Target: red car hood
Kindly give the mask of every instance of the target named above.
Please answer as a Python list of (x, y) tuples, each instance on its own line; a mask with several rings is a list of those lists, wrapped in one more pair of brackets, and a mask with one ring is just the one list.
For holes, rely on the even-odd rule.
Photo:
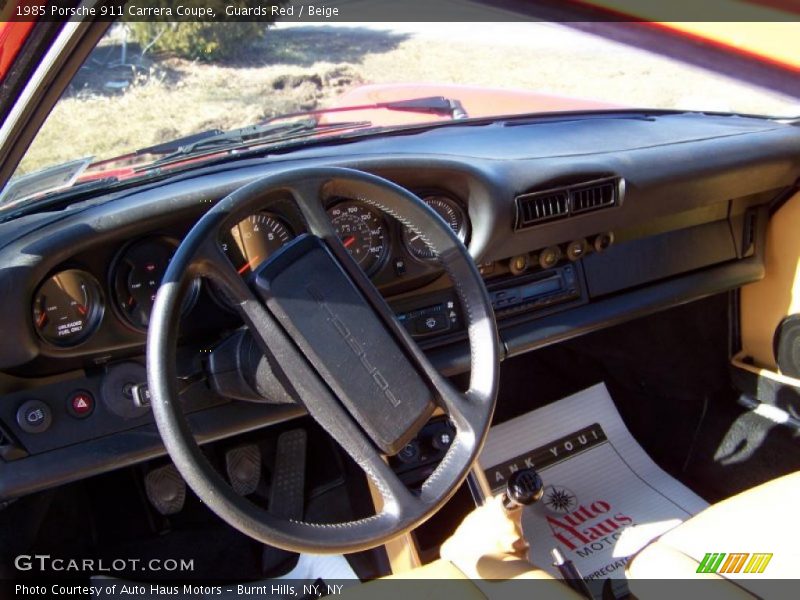
[[(349, 91), (339, 97), (333, 106), (356, 106), (428, 97), (440, 96), (459, 101), (469, 118), (531, 113), (622, 108), (618, 105), (585, 99), (522, 90), (491, 88), (460, 85), (412, 83), (408, 84), (383, 84), (362, 86)], [(348, 120), (372, 122), (375, 126), (397, 126), (449, 120), (447, 116), (393, 110), (368, 109), (346, 113)], [(342, 114), (319, 117), (321, 123), (340, 119)]]

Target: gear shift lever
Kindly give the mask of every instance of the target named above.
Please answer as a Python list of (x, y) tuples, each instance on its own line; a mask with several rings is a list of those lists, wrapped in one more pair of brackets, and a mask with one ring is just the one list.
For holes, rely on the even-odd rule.
[[(518, 538), (514, 543), (514, 549), (526, 552), (529, 546), (524, 537), (521, 524), (522, 508), (537, 502), (543, 497), (544, 491), (543, 481), (537, 472), (531, 468), (525, 468), (514, 472), (508, 479), (506, 489), (502, 497), (502, 504), (508, 518), (513, 522)], [(564, 558), (558, 549), (554, 548), (551, 552), (554, 559), (554, 564), (559, 570), (566, 584), (584, 597), (593, 598), (592, 594), (580, 573), (572, 562)]]
[(544, 487), (542, 479), (534, 469), (530, 468), (525, 468), (514, 472), (508, 479), (506, 489), (503, 495), (503, 505), (507, 512), (517, 511), (524, 506), (530, 505), (539, 501), (542, 497), (544, 493)]
[(521, 519), (524, 507), (538, 502), (543, 497), (544, 489), (542, 480), (538, 473), (532, 468), (526, 468), (514, 472), (508, 479), (505, 491), (501, 500), (503, 508), (509, 520), (513, 523), (516, 539), (513, 543), (514, 550), (524, 556), (527, 552), (529, 545), (523, 534)]

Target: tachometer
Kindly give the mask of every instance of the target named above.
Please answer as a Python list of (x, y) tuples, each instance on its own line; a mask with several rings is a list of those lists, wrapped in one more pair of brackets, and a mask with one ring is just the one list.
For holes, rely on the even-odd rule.
[[(440, 195), (423, 197), (423, 201), (435, 211), (456, 234), (462, 242), (466, 240), (467, 234), (467, 219), (461, 206), (448, 197)], [(404, 227), (403, 237), (406, 247), (413, 256), (425, 260), (435, 259), (434, 253), (428, 246), (419, 234)]]
[(251, 273), (271, 255), (292, 239), (294, 235), (284, 221), (270, 213), (261, 212), (252, 215), (239, 223), (223, 236), (220, 243), (223, 250), (239, 273), (243, 275)]
[(372, 275), (381, 267), (388, 253), (389, 247), (389, 236), (383, 216), (376, 210), (358, 201), (352, 200), (346, 200), (329, 207), (327, 211), (336, 232), (345, 247), (367, 275)]
[(82, 270), (70, 269), (55, 274), (45, 281), (36, 292), (33, 305), (33, 318), (35, 329), (42, 338), (57, 346), (69, 346), (77, 344), (86, 339), (96, 328), (102, 318), (103, 310), (102, 294), (98, 283), (92, 276)]
[[(112, 272), (112, 287), (116, 306), (127, 322), (137, 329), (143, 330), (147, 328), (158, 288), (177, 247), (177, 242), (168, 238), (158, 237), (140, 240), (127, 247), (116, 260)], [(195, 281), (184, 302), (184, 314), (189, 310), (196, 300), (200, 282)]]

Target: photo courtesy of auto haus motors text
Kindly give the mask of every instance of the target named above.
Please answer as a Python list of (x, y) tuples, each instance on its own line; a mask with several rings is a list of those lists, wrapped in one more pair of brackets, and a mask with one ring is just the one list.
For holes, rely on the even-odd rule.
[(93, 599), (112, 598), (158, 598), (162, 597), (197, 598), (211, 598), (218, 596), (249, 598), (267, 598), (282, 599), (297, 598), (308, 599), (339, 595), (343, 593), (344, 584), (326, 584), (319, 581), (306, 583), (239, 584), (235, 585), (159, 584), (115, 583), (103, 584), (99, 582), (93, 585), (71, 585), (63, 584), (35, 585), (15, 584), (14, 593), (21, 597), (62, 597), (66, 598), (81, 597), (89, 597)]

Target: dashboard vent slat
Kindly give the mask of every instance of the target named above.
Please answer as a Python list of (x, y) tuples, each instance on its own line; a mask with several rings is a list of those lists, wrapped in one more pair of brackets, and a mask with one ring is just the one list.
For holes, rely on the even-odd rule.
[(518, 197), (517, 200), (518, 217), (517, 228), (527, 227), (542, 222), (567, 216), (569, 211), (568, 200), (568, 194), (564, 191), (558, 191), (556, 192), (546, 192), (542, 194), (530, 194)]
[(617, 193), (617, 187), (615, 182), (609, 181), (585, 187), (575, 188), (572, 192), (572, 202), (571, 213), (577, 214), (609, 207), (616, 205)]
[(624, 181), (617, 177), (610, 177), (562, 187), (523, 194), (516, 198), (516, 218), (515, 229), (519, 230), (550, 221), (593, 211), (620, 206)]

